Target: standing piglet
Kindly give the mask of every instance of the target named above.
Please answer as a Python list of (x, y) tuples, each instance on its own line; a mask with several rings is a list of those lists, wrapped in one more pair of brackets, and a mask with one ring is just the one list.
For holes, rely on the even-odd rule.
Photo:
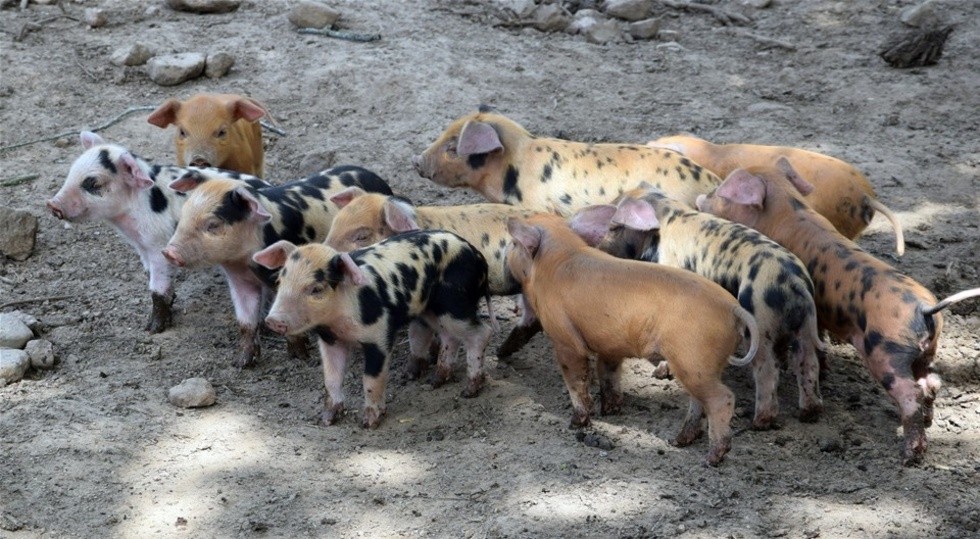
[[(602, 414), (617, 414), (622, 408), (621, 365), (624, 358), (666, 359), (674, 375), (691, 397), (688, 414), (675, 442), (679, 445), (691, 444), (702, 434), (701, 419), (706, 411), (709, 427), (708, 464), (717, 466), (731, 447), (730, 421), (734, 411), (734, 394), (721, 382), (721, 373), (728, 364), (747, 365), (758, 351), (760, 335), (755, 319), (720, 286), (692, 272), (644, 262), (619, 259), (588, 246), (559, 216), (539, 215), (524, 221), (510, 219), (508, 227), (514, 239), (506, 258), (511, 271), (520, 283), (551, 341), (573, 405), (572, 427), (588, 425), (591, 409), (589, 355), (596, 354)], [(749, 350), (743, 358), (733, 357), (747, 328), (751, 336)]]
[[(167, 184), (191, 170), (185, 167), (161, 166), (153, 165), (137, 157), (124, 147), (108, 143), (93, 132), (82, 132), (80, 138), (85, 152), (75, 160), (59, 192), (45, 205), (56, 218), (72, 222), (106, 221), (135, 248), (144, 267), (150, 274), (149, 285), (153, 307), (145, 328), (153, 334), (163, 331), (172, 325), (172, 305), (174, 297), (171, 269), (160, 252), (176, 228), (185, 196), (168, 188)], [(221, 171), (211, 171), (216, 175), (228, 175)]]
[(894, 214), (877, 199), (873, 188), (867, 178), (853, 166), (841, 160), (819, 153), (791, 147), (748, 144), (716, 144), (691, 136), (670, 136), (650, 142), (650, 146), (675, 150), (722, 178), (726, 177), (737, 168), (765, 167), (770, 166), (780, 157), (788, 159), (797, 171), (814, 189), (806, 195), (806, 201), (818, 213), (826, 217), (840, 233), (853, 241), (869, 225), (877, 210), (888, 219), (896, 232), (896, 251), (900, 257), (904, 252), (904, 237), (901, 225)]
[[(505, 204), (473, 204), (457, 206), (415, 206), (405, 198), (365, 192), (358, 187), (350, 187), (330, 198), (342, 208), (335, 217), (325, 243), (340, 251), (347, 251), (372, 244), (396, 234), (421, 229), (442, 229), (458, 234), (479, 249), (489, 264), (489, 292), (494, 295), (511, 295), (520, 293), (520, 286), (508, 272), (504, 262), (504, 253), (510, 237), (505, 226), (510, 217), (526, 218), (535, 212)], [(522, 316), (518, 323), (498, 350), (498, 356), (509, 356), (518, 350), (541, 329), (522, 295)], [(414, 365), (420, 365), (421, 358), (416, 358)], [(425, 340), (421, 335), (419, 341)]]
[(509, 204), (544, 213), (555, 213), (567, 217), (583, 206), (608, 202), (644, 179), (677, 199), (693, 204), (697, 195), (710, 192), (720, 183), (720, 178), (676, 152), (640, 144), (586, 143), (534, 136), (517, 123), (501, 115), (488, 112), (481, 107), (480, 112), (462, 117), (451, 124), (441, 137), (413, 161), (420, 176), (447, 187), (467, 187), (478, 192), (491, 202)]
[(269, 115), (264, 105), (252, 98), (233, 94), (197, 94), (183, 101), (172, 98), (166, 100), (147, 118), (148, 122), (161, 128), (175, 125), (175, 149), (177, 164), (228, 169), (260, 177), (264, 177), (264, 152), (260, 119)]
[(739, 303), (756, 318), (762, 337), (762, 343), (752, 363), (756, 390), (756, 402), (753, 428), (768, 429), (779, 414), (777, 391), (779, 373), (777, 358), (785, 360), (796, 375), (799, 388), (799, 419), (805, 422), (816, 421), (823, 406), (819, 390), (819, 363), (816, 350), (820, 347), (812, 282), (802, 262), (790, 252), (754, 230), (695, 210), (686, 204), (672, 199), (647, 184), (628, 192), (617, 206), (591, 206), (579, 211), (569, 223), (574, 230), (604, 251), (618, 257), (654, 262), (695, 272), (717, 283), (738, 299)]
[[(162, 254), (174, 266), (195, 268), (219, 265), (224, 272), (229, 285), (241, 334), (241, 351), (234, 363), (238, 367), (245, 367), (260, 357), (257, 329), (261, 316), (260, 310), (263, 287), (275, 288), (275, 274), (252, 262), (252, 254), (282, 239), (298, 244), (324, 241), (338, 207), (328, 198), (344, 188), (356, 185), (368, 191), (392, 194), (386, 182), (370, 171), (359, 167), (339, 166), (284, 185), (257, 188), (204, 171), (189, 173), (171, 183), (170, 188), (188, 195), (179, 224)], [(298, 357), (306, 357), (306, 342), (300, 338), (289, 341), (289, 354)]]
[(322, 423), (332, 425), (345, 408), (343, 380), (349, 354), (354, 347), (360, 347), (365, 356), (364, 377), (365, 406), (361, 426), (376, 428), (386, 411), (385, 390), (396, 333), (412, 320), (420, 320), (440, 337), (441, 345), (433, 384), (438, 386), (452, 378), (453, 362), (461, 343), (466, 349), (468, 380), (462, 397), (476, 397), (484, 383), (483, 354), (492, 332), (478, 318), (478, 304), (487, 293), (487, 264), (482, 255), (466, 241), (451, 233), (440, 231), (415, 231), (389, 238), (375, 245), (347, 253), (317, 243), (298, 247), (287, 241), (279, 241), (254, 255), (255, 261), (270, 269), (280, 268), (278, 290), (266, 322), (271, 329), (282, 334), (295, 335), (310, 330), (317, 334), (323, 367), (327, 399), (322, 415)]
[(793, 168), (789, 161), (781, 158), (775, 166), (762, 169), (734, 170), (714, 194), (697, 199), (699, 209), (755, 228), (793, 252), (805, 263), (815, 285), (815, 297), (819, 327), (856, 348), (874, 378), (879, 381), (900, 409), (904, 434), (902, 453), (903, 465), (921, 462), (927, 447), (925, 430), (932, 422), (934, 401), (941, 382), (931, 368), (942, 326), (941, 310), (952, 303), (980, 294), (980, 288), (962, 292), (940, 302), (923, 286), (865, 252), (837, 231), (829, 221), (811, 209), (800, 195), (813, 189)]

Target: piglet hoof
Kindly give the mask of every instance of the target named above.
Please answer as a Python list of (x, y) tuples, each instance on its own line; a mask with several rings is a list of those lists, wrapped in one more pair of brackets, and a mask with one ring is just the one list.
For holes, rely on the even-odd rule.
[(902, 465), (906, 467), (916, 466), (922, 463), (927, 446), (927, 443), (924, 434), (920, 438), (914, 437), (910, 438), (906, 438), (902, 451)]
[(731, 448), (731, 439), (729, 438), (723, 440), (716, 444), (712, 444), (708, 452), (706, 459), (706, 463), (708, 466), (715, 467), (719, 465)]
[(302, 360), (313, 365), (319, 362), (317, 361), (312, 361), (308, 352), (308, 338), (304, 335), (295, 335), (286, 337), (288, 355), (292, 358)]
[(678, 447), (684, 447), (693, 444), (704, 432), (698, 427), (685, 424), (684, 426), (675, 438), (673, 444)]
[(376, 429), (380, 425), (381, 419), (385, 414), (385, 410), (372, 407), (367, 407), (364, 411), (361, 426), (368, 429)]
[(336, 404), (325, 406), (321, 414), (321, 422), (326, 426), (332, 425), (338, 421), (343, 414), (345, 409), (343, 403)]
[(621, 394), (619, 395), (611, 396), (601, 395), (601, 405), (600, 409), (603, 416), (614, 415), (619, 415), (622, 411), (623, 398)]
[(167, 296), (153, 293), (151, 294), (152, 302), (152, 308), (150, 316), (144, 329), (152, 334), (160, 333), (172, 326), (172, 308), (173, 296)]
[(569, 428), (582, 428), (590, 425), (590, 419), (588, 411), (581, 412), (577, 411), (574, 412), (570, 423)]
[(537, 333), (541, 332), (542, 328), (539, 321), (535, 320), (530, 326), (516, 326), (501, 345), (497, 348), (497, 355), (499, 359), (504, 359), (509, 357), (523, 348)]
[(820, 416), (822, 412), (822, 406), (818, 405), (815, 405), (810, 407), (804, 408), (800, 410), (798, 418), (800, 422), (805, 423), (814, 423), (818, 421)]
[(485, 376), (482, 375), (478, 377), (469, 379), (465, 388), (461, 393), (461, 396), (465, 398), (472, 398), (477, 397), (484, 385), (485, 380)]
[(416, 357), (409, 357), (405, 370), (407, 378), (410, 380), (416, 380), (420, 378), (427, 368), (428, 358)]
[(447, 383), (453, 381), (454, 376), (451, 369), (441, 369), (437, 367), (430, 378), (430, 383), (434, 388), (438, 388)]
[(671, 379), (672, 375), (670, 371), (668, 361), (660, 361), (656, 366), (653, 372), (653, 377), (657, 379)]
[(779, 427), (775, 422), (774, 414), (768, 413), (757, 413), (753, 419), (752, 430), (763, 431)]

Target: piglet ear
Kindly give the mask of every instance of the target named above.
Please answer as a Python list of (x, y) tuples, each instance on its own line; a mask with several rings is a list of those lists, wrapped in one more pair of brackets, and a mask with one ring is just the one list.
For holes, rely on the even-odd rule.
[(129, 152), (125, 152), (121, 156), (119, 160), (116, 164), (120, 174), (126, 184), (138, 190), (148, 189), (154, 185), (153, 181), (146, 172), (139, 165), (133, 156)]
[(614, 216), (612, 217), (611, 222), (615, 224), (621, 224), (631, 229), (645, 231), (652, 230), (660, 228), (660, 224), (653, 206), (648, 201), (628, 198), (621, 201)]
[(346, 206), (357, 197), (367, 194), (364, 190), (356, 186), (352, 186), (344, 189), (329, 197), (329, 200), (335, 204), (340, 208), (342, 208)]
[(420, 229), (416, 219), (414, 209), (393, 200), (389, 200), (384, 203), (383, 210), (384, 218), (387, 226), (397, 233), (401, 233)]
[(240, 98), (228, 104), (229, 111), (233, 120), (243, 119), (247, 121), (253, 122), (269, 114), (262, 104), (255, 100), (250, 98)]
[(151, 113), (147, 119), (148, 123), (164, 129), (171, 124), (176, 122), (176, 116), (181, 104), (176, 98), (169, 98), (162, 104), (155, 111)]
[(80, 140), (82, 145), (85, 150), (89, 149), (95, 146), (105, 144), (105, 141), (98, 135), (93, 132), (87, 131), (82, 131), (80, 134)]
[(256, 253), (252, 257), (253, 261), (269, 269), (277, 269), (285, 265), (287, 258), (296, 250), (296, 246), (287, 240), (280, 240)]
[(269, 222), (272, 218), (271, 214), (267, 211), (258, 199), (247, 188), (239, 186), (235, 190), (235, 194), (248, 206), (250, 213), (250, 219), (263, 223)]
[(189, 170), (183, 174), (183, 175), (169, 183), (168, 187), (172, 190), (185, 193), (197, 187), (207, 180), (199, 170)]
[(353, 260), (347, 252), (337, 254), (339, 255), (341, 263), (341, 268), (345, 276), (345, 280), (347, 280), (356, 286), (361, 286), (369, 282), (364, 272)]
[(533, 258), (539, 247), (541, 239), (541, 229), (530, 226), (522, 220), (514, 217), (508, 218), (507, 227), (509, 232), (514, 239), (527, 250)]
[(591, 246), (595, 246), (600, 243), (608, 231), (609, 224), (617, 209), (615, 205), (607, 204), (587, 206), (578, 210), (568, 222), (568, 226)]
[(742, 205), (763, 207), (765, 201), (766, 189), (764, 181), (760, 178), (742, 169), (733, 170), (717, 189), (715, 193), (718, 196)]
[(458, 138), (456, 153), (461, 156), (467, 156), (477, 154), (485, 154), (503, 148), (502, 144), (496, 131), (491, 124), (471, 120), (465, 123)]
[(657, 139), (659, 140), (648, 142), (647, 146), (660, 149), (664, 149), (672, 151), (679, 153), (683, 155), (684, 153), (684, 148), (681, 144), (674, 142), (663, 142), (659, 141), (665, 139)]
[(801, 177), (789, 161), (785, 156), (780, 156), (776, 161), (775, 165), (796, 188), (804, 196), (808, 195), (814, 190), (814, 186)]

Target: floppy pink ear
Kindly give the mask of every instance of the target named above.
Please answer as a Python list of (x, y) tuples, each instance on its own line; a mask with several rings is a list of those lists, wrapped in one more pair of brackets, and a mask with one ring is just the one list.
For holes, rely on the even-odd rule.
[(159, 127), (164, 128), (176, 122), (176, 116), (181, 104), (176, 98), (169, 98), (154, 111), (150, 115), (147, 119), (148, 123)]
[(293, 253), (296, 249), (295, 245), (286, 240), (279, 240), (279, 241), (254, 254), (252, 258), (255, 262), (269, 269), (276, 269), (284, 266), (289, 255)]
[(596, 205), (587, 206), (578, 210), (568, 222), (568, 226), (591, 246), (595, 246), (600, 243), (608, 231), (610, 220), (617, 210), (616, 205), (604, 204)]
[(138, 164), (132, 154), (127, 152), (122, 154), (116, 165), (121, 175), (126, 183), (136, 189), (148, 189), (154, 185), (153, 181), (143, 169)]
[(805, 196), (810, 194), (814, 190), (814, 186), (799, 175), (788, 159), (784, 156), (780, 156), (775, 163), (776, 166), (796, 188), (799, 192)]
[(271, 220), (272, 218), (271, 214), (263, 207), (258, 199), (247, 189), (243, 187), (237, 187), (234, 192), (248, 205), (250, 212), (250, 219), (254, 219), (261, 223), (265, 223)]
[(764, 203), (766, 191), (764, 180), (742, 169), (736, 169), (730, 173), (720, 186), (716, 189), (716, 195), (741, 205), (756, 206), (762, 207)]
[(367, 283), (367, 278), (362, 269), (355, 263), (347, 252), (339, 253), (342, 262), (341, 267), (345, 275), (354, 285), (359, 286), (363, 285)]
[(88, 131), (82, 131), (80, 134), (80, 140), (82, 145), (85, 150), (89, 149), (97, 145), (105, 144), (105, 141), (98, 135), (92, 132)]
[(172, 190), (185, 193), (197, 187), (206, 181), (206, 179), (198, 170), (189, 170), (180, 177), (170, 182), (168, 186)]
[(406, 232), (420, 229), (415, 217), (414, 212), (410, 211), (401, 204), (393, 200), (389, 200), (384, 203), (383, 210), (384, 218), (387, 225), (394, 231), (398, 233)]
[(366, 194), (366, 191), (356, 186), (352, 186), (344, 189), (328, 198), (329, 200), (341, 208), (347, 206), (353, 199)]
[(628, 198), (621, 201), (614, 216), (612, 217), (611, 222), (617, 224), (621, 224), (631, 229), (645, 231), (661, 228), (653, 206), (648, 201)]
[(541, 229), (533, 227), (518, 218), (510, 217), (507, 223), (508, 230), (512, 237), (527, 250), (533, 257), (540, 245), (541, 237)]
[(470, 120), (464, 125), (460, 133), (456, 151), (458, 155), (464, 156), (488, 153), (503, 148), (502, 144), (496, 131), (491, 124)]
[(250, 122), (260, 119), (268, 114), (264, 107), (256, 101), (248, 98), (242, 98), (229, 103), (229, 111), (233, 120), (243, 119)]

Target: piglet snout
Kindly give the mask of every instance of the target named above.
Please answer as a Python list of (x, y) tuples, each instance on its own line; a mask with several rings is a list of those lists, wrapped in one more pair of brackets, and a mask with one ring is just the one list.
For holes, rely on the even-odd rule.
[(171, 246), (167, 246), (162, 252), (163, 256), (167, 259), (168, 262), (175, 266), (183, 267), (185, 263), (179, 253)]
[(65, 216), (62, 209), (52, 200), (46, 203), (46, 206), (53, 216), (60, 220), (64, 220)]
[(414, 167), (418, 174), (424, 176), (422, 168), (423, 160), (422, 155), (416, 155), (418, 156), (413, 156), (412, 161)]
[(203, 167), (210, 167), (211, 165), (207, 159), (202, 156), (196, 156), (190, 161), (190, 166)]
[(703, 194), (701, 194), (696, 197), (695, 204), (696, 208), (700, 211), (704, 211), (704, 204), (707, 197)]
[(285, 335), (288, 330), (288, 325), (284, 322), (278, 319), (274, 318), (271, 315), (266, 318), (266, 323), (269, 328), (276, 333)]

